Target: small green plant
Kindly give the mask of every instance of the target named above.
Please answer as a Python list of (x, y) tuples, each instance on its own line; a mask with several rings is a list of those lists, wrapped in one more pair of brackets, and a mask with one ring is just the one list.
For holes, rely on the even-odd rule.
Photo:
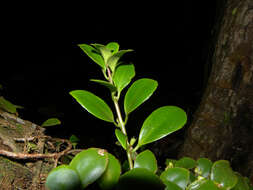
[[(126, 128), (129, 115), (148, 99), (154, 92), (158, 85), (157, 81), (147, 78), (143, 78), (133, 82), (126, 92), (123, 98), (123, 104), (121, 107), (119, 101), (122, 98), (123, 90), (128, 86), (135, 75), (135, 69), (133, 64), (122, 63), (121, 58), (124, 54), (133, 50), (119, 50), (119, 45), (115, 42), (111, 42), (106, 45), (96, 44), (81, 44), (80, 47), (94, 62), (100, 66), (105, 80), (95, 79), (91, 79), (91, 81), (107, 87), (112, 99), (115, 111), (113, 112), (106, 102), (91, 92), (84, 90), (74, 90), (69, 93), (83, 108), (96, 117), (107, 122), (114, 124), (115, 128), (115, 136), (118, 140), (118, 144), (125, 150), (128, 163), (128, 171), (121, 175), (121, 165), (117, 158), (103, 149), (97, 148), (90, 148), (77, 154), (68, 165), (61, 165), (51, 171), (47, 178), (46, 185), (50, 190), (63, 190), (84, 189), (92, 183), (96, 182), (100, 188), (104, 190), (111, 189), (146, 189), (157, 190), (161, 189), (176, 190), (182, 190), (186, 189), (190, 190), (215, 189), (220, 189), (219, 185), (228, 189), (237, 183), (237, 177), (233, 174), (233, 179), (224, 185), (222, 180), (216, 173), (223, 172), (224, 175), (231, 171), (225, 160), (222, 166), (218, 167), (218, 163), (215, 163), (216, 167), (211, 170), (211, 163), (206, 160), (195, 161), (189, 158), (173, 162), (167, 160), (168, 164), (165, 170), (160, 176), (156, 175), (158, 168), (156, 158), (154, 154), (149, 150), (138, 152), (142, 146), (158, 140), (182, 128), (185, 124), (187, 120), (186, 114), (181, 108), (174, 106), (164, 106), (157, 109), (148, 116), (143, 123), (137, 140), (128, 136)], [(195, 167), (197, 168), (193, 174), (190, 170)], [(215, 183), (209, 181), (214, 179)], [(210, 180), (208, 178), (211, 172)]]

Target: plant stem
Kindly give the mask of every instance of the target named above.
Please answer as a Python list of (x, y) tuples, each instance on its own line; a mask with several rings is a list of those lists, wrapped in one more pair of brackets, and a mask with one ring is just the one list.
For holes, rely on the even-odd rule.
[[(115, 97), (113, 93), (112, 96), (112, 97), (116, 111), (118, 118), (121, 130), (123, 134), (127, 137), (127, 133), (125, 127), (125, 123), (123, 121), (120, 109), (118, 102), (119, 97)], [(126, 149), (129, 165), (130, 169), (133, 169), (133, 162), (132, 153), (132, 149), (128, 141), (128, 138), (127, 141), (127, 151)], [(109, 81), (112, 85), (113, 83), (113, 82), (110, 69), (108, 67), (107, 70)]]
[[(123, 122), (120, 110), (118, 103), (118, 101), (114, 99), (114, 103), (116, 110), (119, 121), (121, 128), (122, 133), (127, 136), (127, 135), (124, 122)], [(133, 160), (131, 152), (132, 152), (131, 149), (130, 145), (127, 139), (127, 155), (130, 169), (133, 169)]]

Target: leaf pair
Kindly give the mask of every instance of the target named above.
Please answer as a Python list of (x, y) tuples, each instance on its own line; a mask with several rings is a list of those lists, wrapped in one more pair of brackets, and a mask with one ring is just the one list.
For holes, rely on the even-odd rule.
[(107, 81), (95, 79), (92, 79), (90, 80), (106, 87), (112, 92), (118, 91), (119, 95), (121, 91), (130, 83), (132, 79), (135, 75), (135, 69), (133, 64), (122, 64), (117, 67), (115, 72), (113, 75), (113, 84)]
[(63, 165), (56, 168), (52, 170), (49, 174), (47, 178), (46, 185), (50, 190), (54, 190), (83, 189), (87, 187), (90, 184), (96, 181), (103, 190), (110, 189), (117, 184), (121, 171), (121, 167), (118, 160), (114, 156), (107, 152), (103, 149), (94, 148), (90, 148), (77, 154), (74, 158), (69, 165)]
[(115, 42), (111, 42), (106, 45), (98, 44), (87, 45), (89, 44), (80, 44), (79, 47), (96, 63), (104, 70), (106, 70), (106, 67), (110, 67), (111, 71), (114, 72), (116, 67), (119, 63), (119, 60), (124, 54), (134, 50), (120, 50), (119, 52), (119, 44)]
[[(112, 112), (109, 106), (102, 99), (90, 92), (83, 90), (75, 90), (70, 92), (70, 95), (72, 95), (80, 105), (84, 108), (90, 113), (98, 118), (108, 122), (114, 122), (114, 117)], [(157, 87), (157, 82), (151, 79), (140, 79), (135, 82), (129, 89), (125, 97), (125, 101), (124, 104), (125, 108), (125, 112), (128, 114), (134, 110), (149, 98)], [(119, 79), (117, 83), (121, 85), (117, 86), (121, 89), (125, 86), (127, 85), (127, 80), (123, 79)], [(138, 93), (142, 93), (138, 95), (137, 96)]]

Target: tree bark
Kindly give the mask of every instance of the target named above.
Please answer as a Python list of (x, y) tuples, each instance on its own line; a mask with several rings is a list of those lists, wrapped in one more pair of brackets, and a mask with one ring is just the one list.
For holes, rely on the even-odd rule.
[(1, 109), (0, 110), (0, 189), (3, 190), (21, 189), (34, 190), (45, 190), (45, 182), (47, 175), (51, 169), (57, 165), (58, 159), (66, 154), (68, 154), (72, 147), (71, 143), (67, 140), (61, 139), (54, 139), (44, 134), (44, 128), (41, 127), (29, 121), (23, 120), (15, 115), (8, 113)]
[(219, 2), (224, 2), (223, 17), (216, 22), (219, 29), (214, 53), (212, 59), (212, 66), (209, 80), (199, 107), (194, 115), (194, 118), (187, 132), (185, 141), (179, 156), (188, 156), (196, 158), (203, 157), (207, 157), (213, 160), (226, 159), (231, 162), (234, 169), (247, 176), (253, 177), (253, 85), (253, 0), (228, 0)]

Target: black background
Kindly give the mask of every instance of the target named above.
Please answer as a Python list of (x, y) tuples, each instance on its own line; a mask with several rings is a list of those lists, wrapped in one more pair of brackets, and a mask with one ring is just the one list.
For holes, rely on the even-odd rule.
[(76, 44), (87, 43), (98, 43), (105, 44), (112, 41), (118, 42), (121, 49), (134, 49), (135, 51), (126, 55), (123, 59), (134, 63), (136, 70), (136, 79), (144, 77), (153, 78), (159, 82), (159, 87), (150, 100), (130, 115), (128, 129), (131, 136), (137, 136), (143, 121), (154, 109), (164, 105), (174, 105), (182, 107), (191, 117), (200, 100), (203, 88), (204, 72), (208, 47), (211, 37), (213, 25), (215, 21), (215, 1), (208, 1), (178, 1), (160, 3), (152, 1), (138, 4), (127, 1), (110, 5), (100, 2), (76, 4), (20, 4), (10, 5), (2, 8), (8, 10), (2, 15), (1, 38), (1, 70), (0, 83), (5, 87), (1, 94), (15, 104), (25, 106), (24, 110), (19, 111), (20, 116), (24, 119), (40, 124), (45, 120), (51, 117), (57, 117), (62, 121), (62, 125), (48, 128), (48, 133), (54, 136), (68, 138), (73, 134), (80, 138), (83, 147), (95, 146), (110, 147), (116, 139), (114, 135), (114, 127), (109, 123), (101, 121), (90, 115), (77, 104), (68, 93), (72, 90), (79, 89), (86, 89), (105, 99), (109, 103), (110, 97), (105, 88), (89, 81), (92, 78), (102, 79), (100, 68), (87, 57)]

